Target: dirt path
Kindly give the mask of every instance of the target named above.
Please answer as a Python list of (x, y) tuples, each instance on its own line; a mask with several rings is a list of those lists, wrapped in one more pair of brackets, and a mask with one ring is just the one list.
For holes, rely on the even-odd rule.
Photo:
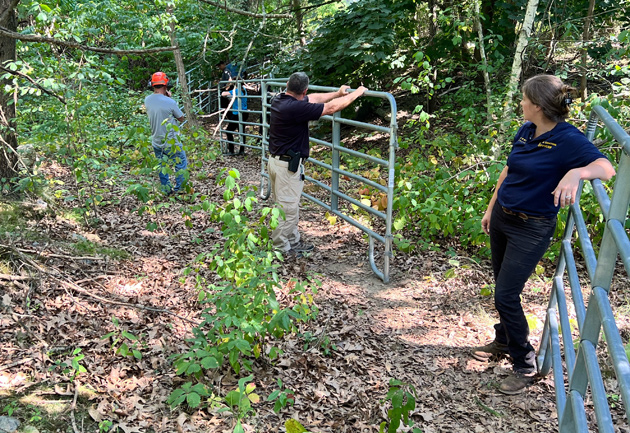
[[(320, 341), (329, 341), (334, 350), (324, 344), (303, 350), (304, 344), (288, 344), (281, 369), (272, 370), (290, 388), (297, 392), (298, 398), (291, 412), (311, 431), (350, 432), (373, 432), (384, 418), (383, 399), (388, 389), (389, 379), (394, 378), (414, 385), (418, 398), (414, 419), (424, 432), (530, 432), (551, 431), (556, 428), (554, 395), (550, 379), (541, 380), (521, 396), (505, 397), (494, 388), (506, 372), (507, 364), (483, 364), (467, 356), (469, 347), (491, 340), (494, 310), (490, 298), (479, 296), (480, 288), (489, 282), (490, 270), (488, 266), (466, 265), (466, 258), (452, 278), (444, 279), (445, 271), (452, 267), (445, 256), (437, 253), (425, 253), (421, 256), (398, 255), (392, 263), (392, 281), (386, 285), (372, 273), (367, 256), (367, 246), (360, 231), (346, 224), (331, 226), (318, 206), (303, 200), (300, 228), (317, 249), (308, 258), (286, 264), (281, 272), (288, 278), (301, 270), (320, 274), (323, 285), (318, 297), (320, 316), (308, 329)], [(248, 156), (247, 160), (231, 157), (226, 158), (229, 165), (238, 168), (244, 178), (259, 182), (259, 159)], [(545, 290), (527, 298), (528, 312), (542, 319), (547, 299)], [(259, 431), (283, 431), (260, 411), (254, 426)], [(533, 331), (535, 341), (541, 328)]]
[[(110, 421), (122, 432), (229, 432), (234, 418), (212, 409), (186, 412), (171, 411), (164, 402), (171, 391), (182, 383), (170, 365), (169, 356), (182, 352), (200, 311), (192, 281), (182, 279), (182, 269), (221, 237), (204, 231), (211, 225), (202, 214), (192, 215), (193, 229), (186, 229), (178, 203), (162, 209), (158, 216), (140, 215), (134, 211), (140, 203), (126, 195), (118, 205), (102, 209), (102, 224), (88, 234), (82, 226), (59, 216), (48, 215), (28, 228), (55, 241), (45, 245), (26, 237), (4, 240), (3, 258), (16, 266), (15, 272), (32, 271), (22, 255), (28, 250), (43, 253), (36, 257), (43, 268), (31, 282), (2, 285), (0, 384), (6, 391), (0, 398), (2, 408), (26, 396), (48, 402), (44, 407), (57, 407), (58, 425), (52, 421), (39, 431), (68, 431), (69, 413), (84, 422), (84, 431), (98, 431), (96, 421)], [(490, 272), (486, 265), (467, 265), (465, 257), (451, 278), (443, 277), (449, 267), (448, 258), (438, 253), (398, 254), (392, 264), (392, 283), (384, 284), (372, 274), (367, 257), (367, 245), (359, 231), (342, 223), (331, 226), (318, 206), (303, 202), (300, 227), (317, 249), (307, 258), (285, 263), (279, 273), (285, 278), (305, 273), (317, 273), (323, 284), (316, 298), (320, 309), (319, 318), (301, 328), (301, 336), (287, 337), (279, 363), (256, 362), (254, 372), (258, 393), (264, 397), (277, 388), (277, 380), (295, 392), (296, 403), (275, 415), (271, 402), (257, 405), (255, 416), (246, 419), (246, 431), (283, 432), (285, 419), (296, 418), (312, 432), (377, 432), (379, 424), (386, 419), (386, 406), (383, 401), (392, 377), (416, 387), (417, 406), (411, 418), (423, 432), (544, 432), (556, 430), (554, 394), (549, 379), (541, 380), (520, 396), (506, 397), (496, 392), (496, 385), (505, 372), (506, 364), (482, 364), (467, 356), (468, 348), (491, 339), (492, 300), (479, 294), (480, 287), (487, 283)], [(121, 261), (99, 258), (70, 259), (67, 249), (83, 237), (103, 246), (127, 251), (132, 257)], [(225, 156), (205, 167), (214, 174), (223, 166), (238, 168), (245, 183), (259, 184), (260, 161), (250, 153), (245, 159)], [(143, 356), (139, 359), (114, 353), (113, 340), (101, 337), (123, 329), (139, 337)], [(548, 287), (541, 291), (528, 290), (524, 298), (529, 312), (542, 319)], [(238, 378), (225, 374), (207, 379), (223, 392), (234, 387)], [(222, 200), (210, 181), (193, 181), (196, 190)], [(88, 370), (73, 378), (72, 361), (84, 354), (78, 362)], [(156, 232), (145, 230), (147, 222), (158, 218), (161, 226)], [(73, 390), (78, 392), (78, 406), (72, 409)], [(29, 423), (29, 411), (23, 412), (23, 422)], [(532, 331), (536, 341), (540, 328)]]

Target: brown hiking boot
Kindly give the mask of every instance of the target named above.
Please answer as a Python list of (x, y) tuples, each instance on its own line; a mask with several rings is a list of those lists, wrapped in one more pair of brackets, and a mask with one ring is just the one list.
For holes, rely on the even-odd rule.
[(502, 381), (499, 387), (499, 392), (509, 395), (513, 395), (522, 393), (526, 387), (533, 383), (537, 372), (528, 373), (524, 373), (514, 372), (512, 374)]
[(471, 348), (471, 355), (476, 359), (482, 361), (487, 361), (493, 358), (500, 358), (508, 355), (508, 347), (506, 344), (498, 343), (496, 340), (484, 346), (476, 347)]

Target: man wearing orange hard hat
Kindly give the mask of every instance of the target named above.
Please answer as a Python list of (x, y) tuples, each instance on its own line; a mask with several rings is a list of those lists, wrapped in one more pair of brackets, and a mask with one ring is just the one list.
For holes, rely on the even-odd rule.
[[(184, 114), (172, 98), (168, 86), (169, 79), (164, 72), (157, 72), (152, 75), (150, 83), (153, 89), (153, 93), (145, 98), (145, 105), (152, 132), (152, 144), (155, 155), (160, 162), (159, 178), (164, 192), (169, 195), (180, 191), (186, 179), (187, 158), (179, 137), (179, 124), (184, 121)], [(174, 163), (176, 176), (174, 189), (170, 182), (169, 176), (165, 171), (167, 161)]]

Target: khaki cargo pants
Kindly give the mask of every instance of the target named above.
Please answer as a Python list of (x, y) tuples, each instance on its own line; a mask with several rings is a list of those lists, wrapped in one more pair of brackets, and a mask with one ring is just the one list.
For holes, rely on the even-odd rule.
[(274, 246), (278, 249), (286, 252), (290, 250), (291, 246), (299, 242), (300, 238), (300, 234), (298, 230), (299, 214), (299, 203), (304, 184), (302, 177), (304, 173), (304, 167), (301, 163), (297, 172), (293, 173), (288, 170), (288, 163), (270, 155), (268, 163), (268, 169), (273, 197), (276, 205), (285, 212), (285, 219), (281, 218), (277, 227), (272, 233), (272, 238)]

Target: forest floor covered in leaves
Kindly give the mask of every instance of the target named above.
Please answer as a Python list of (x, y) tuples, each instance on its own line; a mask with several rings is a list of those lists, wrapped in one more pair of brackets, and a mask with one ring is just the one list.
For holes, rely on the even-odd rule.
[[(206, 233), (211, 224), (202, 212), (191, 215), (192, 228), (186, 226), (181, 210), (186, 201), (170, 200), (156, 215), (138, 214), (139, 201), (114, 188), (110, 194), (120, 196), (119, 204), (100, 208), (100, 223), (90, 228), (65, 216), (64, 208), (45, 212), (11, 233), (0, 233), (1, 290), (0, 331), (0, 410), (43, 432), (99, 432), (98, 422), (111, 421), (111, 432), (231, 432), (235, 421), (231, 413), (209, 408), (198, 410), (171, 410), (165, 400), (184, 380), (175, 374), (170, 357), (185, 351), (194, 323), (199, 321), (201, 309), (192, 278), (185, 278), (181, 271), (221, 238), (220, 232)], [(496, 319), (491, 296), (482, 296), (479, 289), (492, 281), (489, 263), (478, 263), (461, 256), (455, 269), (450, 257), (438, 252), (397, 253), (391, 264), (391, 282), (385, 285), (372, 273), (367, 256), (367, 244), (360, 231), (342, 222), (331, 225), (321, 208), (302, 200), (300, 229), (316, 249), (309, 257), (285, 261), (278, 272), (283, 280), (315, 273), (323, 284), (315, 297), (320, 313), (314, 321), (300, 325), (300, 333), (286, 336), (280, 345), (284, 353), (277, 362), (255, 361), (254, 382), (263, 402), (254, 405), (255, 414), (243, 420), (247, 432), (284, 432), (286, 419), (295, 418), (311, 432), (377, 432), (388, 408), (384, 401), (392, 377), (416, 387), (417, 406), (411, 417), (423, 432), (546, 432), (557, 430), (554, 390), (550, 376), (540, 379), (519, 396), (503, 396), (495, 389), (510, 367), (506, 362), (479, 363), (468, 355), (470, 348), (493, 339), (492, 325)], [(260, 157), (250, 150), (245, 157), (221, 157), (204, 167), (212, 176), (203, 182), (191, 176), (195, 191), (221, 202), (222, 192), (211, 179), (225, 166), (239, 169), (244, 183), (259, 184)], [(526, 312), (539, 320), (530, 337), (537, 347), (550, 287), (549, 281), (537, 277), (529, 282), (523, 295)], [(276, 414), (264, 398), (277, 388), (278, 379), (295, 394), (295, 403)], [(137, 337), (141, 359), (114, 353), (112, 332), (121, 337), (123, 330)], [(236, 387), (238, 378), (225, 369), (206, 379), (222, 395)], [(53, 163), (46, 163), (47, 174), (71, 183), (69, 171)], [(99, 245), (100, 250), (80, 253), (75, 246), (82, 243)], [(157, 230), (146, 230), (149, 221), (159, 222)], [(629, 431), (621, 419), (617, 431)]]

